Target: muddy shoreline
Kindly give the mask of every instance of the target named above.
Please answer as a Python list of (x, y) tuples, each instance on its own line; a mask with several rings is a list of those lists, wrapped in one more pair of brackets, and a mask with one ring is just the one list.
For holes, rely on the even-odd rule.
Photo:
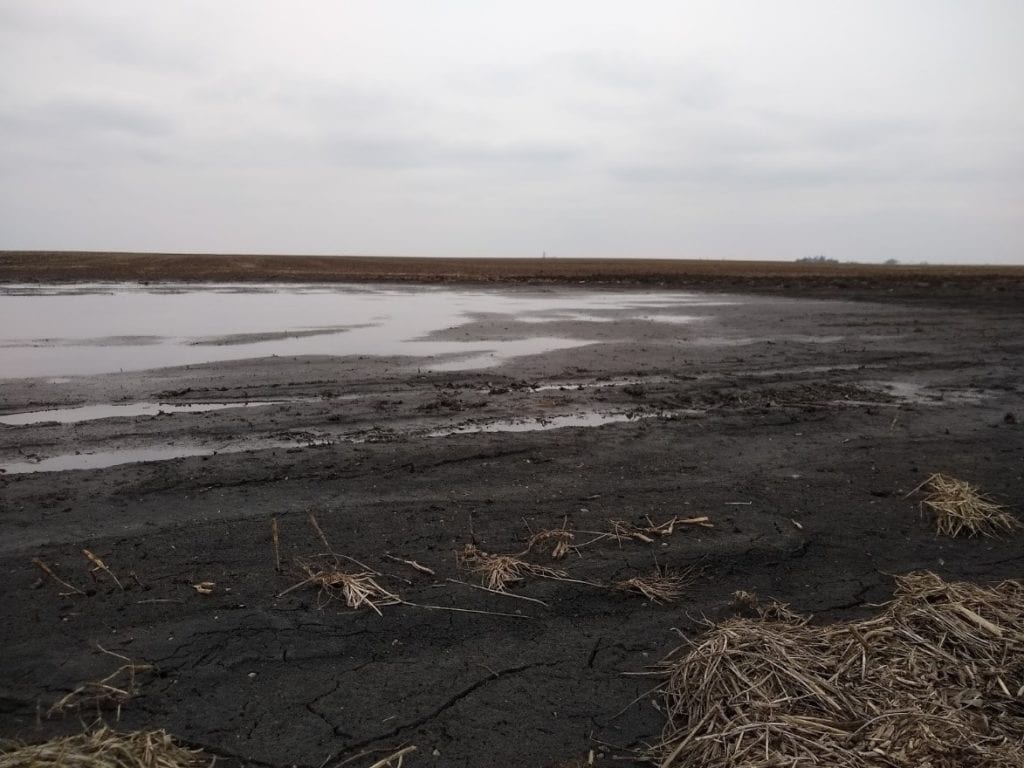
[[(1021, 539), (939, 539), (906, 494), (935, 470), (965, 477), (1021, 513), (1024, 464), (1024, 302), (1005, 299), (1020, 289), (1019, 277), (983, 284), (946, 276), (941, 290), (904, 281), (880, 301), (864, 301), (868, 285), (821, 283), (814, 301), (750, 295), (717, 311), (696, 334), (665, 323), (560, 321), (550, 331), (590, 341), (587, 345), (512, 359), (489, 369), (427, 372), (413, 358), (303, 356), (252, 359), (96, 376), (0, 380), (3, 413), (102, 403), (275, 402), (268, 406), (0, 427), (0, 462), (145, 446), (193, 444), (218, 453), (79, 471), (0, 475), (0, 563), (6, 576), (3, 680), (0, 684), (0, 736), (32, 739), (77, 730), (93, 710), (46, 716), (48, 707), (83, 681), (101, 679), (120, 664), (97, 646), (155, 665), (119, 714), (124, 728), (161, 727), (233, 765), (363, 766), (408, 743), (419, 747), (409, 766), (552, 768), (594, 755), (606, 765), (656, 739), (664, 717), (643, 695), (655, 682), (637, 675), (710, 620), (733, 615), (732, 592), (744, 590), (776, 598), (825, 622), (863, 616), (892, 594), (892, 574), (927, 568), (948, 578), (985, 582), (1024, 575)], [(493, 595), (449, 580), (477, 583), (456, 565), (455, 553), (469, 542), (491, 552), (521, 552), (531, 532), (565, 525), (581, 532), (604, 530), (609, 519), (660, 520), (707, 515), (714, 527), (688, 526), (652, 543), (605, 540), (555, 563), (536, 553), (528, 559), (563, 568), (580, 583), (530, 579), (513, 590), (540, 603)], [(281, 592), (301, 580), (291, 561), (325, 548), (307, 521), (313, 512), (333, 548), (373, 568), (408, 604), (354, 612), (336, 602), (319, 607), (315, 589)], [(683, 601), (666, 606), (594, 585), (648, 572), (657, 565), (700, 573)], [(472, 432), (477, 427), (595, 413), (627, 415), (598, 427)], [(491, 316), (436, 334), (494, 341), (525, 332)], [(81, 549), (96, 553), (123, 580), (124, 591), (90, 566)], [(31, 563), (37, 557), (86, 595), (69, 595)], [(278, 520), (283, 567), (275, 571), (270, 519)], [(415, 560), (436, 573), (421, 573), (384, 556)], [(213, 594), (199, 594), (193, 584), (214, 582)]]

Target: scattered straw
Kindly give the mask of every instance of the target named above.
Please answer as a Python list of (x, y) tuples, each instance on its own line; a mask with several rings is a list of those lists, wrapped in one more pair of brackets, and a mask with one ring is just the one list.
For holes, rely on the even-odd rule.
[(417, 746), (408, 746), (374, 763), (368, 768), (402, 768), (403, 762), (406, 755), (416, 751)]
[(665, 603), (677, 601), (684, 596), (686, 587), (692, 583), (694, 578), (691, 572), (679, 574), (666, 569), (659, 568), (652, 573), (645, 576), (640, 576), (614, 582), (611, 586), (613, 590), (639, 593), (653, 602), (658, 603)]
[(1024, 581), (1008, 581), (993, 587), (947, 582), (928, 572), (898, 578), (895, 597), (874, 619), (820, 626), (803, 621), (733, 618), (712, 626), (702, 637), (689, 642), (662, 663), (664, 708), (669, 720), (649, 757), (663, 768), (766, 768), (770, 766), (830, 766), (836, 768), (1022, 768), (1024, 755)]
[(457, 556), (460, 567), (481, 576), (483, 585), (492, 590), (502, 592), (509, 586), (522, 580), (526, 575), (559, 580), (567, 580), (568, 574), (564, 571), (527, 562), (512, 555), (499, 555), (487, 553), (468, 543)]
[(83, 683), (54, 703), (49, 710), (48, 715), (66, 712), (73, 709), (115, 707), (119, 718), (122, 705), (139, 693), (136, 677), (139, 673), (153, 671), (152, 665), (136, 662), (125, 656), (97, 646), (100, 651), (124, 662), (109, 675), (101, 680)]
[(788, 604), (772, 599), (763, 602), (756, 593), (742, 590), (733, 593), (733, 606), (746, 612), (755, 615), (764, 620), (800, 623), (806, 623), (808, 619), (791, 610)]
[(296, 564), (301, 572), (305, 574), (305, 579), (280, 593), (279, 597), (306, 585), (312, 585), (318, 588), (318, 607), (322, 607), (334, 599), (342, 598), (349, 608), (358, 609), (365, 606), (381, 615), (380, 607), (402, 603), (400, 597), (382, 587), (374, 578), (380, 575), (369, 571), (351, 573), (341, 569), (339, 556), (329, 557), (323, 556), (316, 558), (297, 560)]
[(389, 560), (407, 565), (417, 571), (430, 576), (435, 576), (436, 572), (432, 569), (414, 560), (400, 558), (386, 553), (382, 556)]
[(88, 549), (82, 549), (82, 552), (85, 556), (94, 566), (90, 571), (92, 573), (99, 571), (106, 573), (115, 583), (122, 592), (125, 589), (120, 581), (110, 568), (104, 562), (104, 561)]
[(72, 585), (58, 576), (54, 570), (49, 565), (39, 558), (33, 558), (32, 563), (36, 565), (43, 573), (55, 581), (69, 590), (69, 592), (61, 594), (71, 594), (86, 595), (84, 591)]
[(647, 525), (640, 525), (621, 519), (608, 520), (609, 530), (604, 532), (589, 532), (595, 533), (595, 537), (577, 546), (585, 546), (599, 541), (603, 539), (612, 538), (621, 543), (622, 539), (630, 539), (649, 544), (654, 542), (656, 537), (661, 538), (667, 537), (673, 534), (677, 526), (683, 525), (710, 528), (714, 527), (707, 516), (684, 518), (675, 516), (662, 523), (654, 523), (650, 517), (646, 517)]
[(492, 589), (482, 585), (471, 584), (448, 577), (447, 582), (463, 586), (508, 598), (513, 598), (535, 603), (549, 608), (549, 604), (542, 600), (524, 595), (521, 595), (506, 591)]
[(308, 517), (308, 521), (328, 551), (332, 551), (332, 548), (325, 534), (319, 524), (314, 514), (310, 513)]
[(942, 535), (971, 537), (979, 534), (992, 537), (1010, 533), (1022, 526), (1019, 520), (966, 481), (935, 473), (910, 493), (924, 492), (925, 496), (921, 503), (922, 510), (929, 509), (935, 514), (937, 532)]
[(575, 537), (573, 532), (565, 528), (544, 530), (535, 533), (531, 536), (524, 551), (520, 554), (525, 555), (535, 551), (542, 552), (549, 550), (552, 559), (563, 559), (571, 549)]
[(271, 539), (275, 568), (277, 572), (281, 572), (281, 563), (279, 541), (279, 534), (278, 523), (276, 517), (272, 517), (271, 524)]
[(38, 744), (26, 745), (0, 742), (0, 768), (194, 768), (213, 765), (213, 759), (205, 756), (199, 751), (187, 749), (179, 745), (163, 730), (119, 733), (104, 726), (91, 732), (52, 740)]

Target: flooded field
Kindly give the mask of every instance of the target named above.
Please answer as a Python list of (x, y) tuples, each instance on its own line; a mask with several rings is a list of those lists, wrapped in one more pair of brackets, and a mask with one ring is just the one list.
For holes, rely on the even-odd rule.
[[(488, 765), (543, 768), (624, 763), (658, 735), (664, 716), (645, 697), (653, 682), (640, 674), (710, 620), (738, 615), (735, 592), (778, 598), (817, 622), (856, 619), (893, 594), (893, 575), (926, 568), (949, 579), (1000, 580), (1024, 573), (1020, 538), (941, 538), (909, 493), (934, 471), (964, 477), (1019, 513), (1024, 433), (1024, 307), (962, 300), (949, 306), (799, 298), (565, 287), (99, 284), (0, 286), (0, 565), (7, 577), (4, 680), (0, 685), (0, 737), (62, 733), (78, 720), (45, 713), (83, 681), (102, 680), (120, 664), (96, 645), (159, 669), (138, 677), (136, 692), (121, 706), (119, 728), (164, 727), (231, 767), (368, 765), (407, 744), (419, 747), (413, 765), (478, 767), (484, 742)], [(354, 560), (400, 601), (355, 609), (317, 592), (302, 569), (326, 547)], [(554, 580), (526, 573), (503, 592), (490, 591), (464, 558), (474, 548), (566, 574)], [(664, 572), (693, 579), (677, 600), (657, 602), (617, 585)], [(554, 532), (571, 544), (560, 560), (536, 543)], [(93, 553), (120, 579), (117, 584), (82, 551)], [(639, 538), (608, 534), (624, 525), (642, 532)]]
[[(691, 323), (713, 313), (715, 307), (728, 302), (677, 292), (643, 294), (614, 292), (492, 290), (301, 285), (157, 285), (77, 284), (52, 286), (13, 285), (0, 288), (0, 345), (4, 366), (2, 377), (50, 377), (130, 371), (279, 355), (363, 355), (415, 357), (430, 369), (457, 370), (493, 366), (514, 357), (584, 345), (588, 340), (544, 331), (551, 326), (568, 323), (611, 323), (629, 319), (646, 322)], [(519, 338), (469, 339), (449, 338), (472, 318), (505, 323), (506, 330), (522, 324)]]

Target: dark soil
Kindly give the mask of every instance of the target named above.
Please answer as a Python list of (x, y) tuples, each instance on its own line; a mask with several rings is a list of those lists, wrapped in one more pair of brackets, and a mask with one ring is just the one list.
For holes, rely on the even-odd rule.
[(749, 291), (825, 297), (841, 292), (845, 298), (863, 300), (898, 299), (918, 303), (971, 305), (983, 300), (987, 304), (1019, 305), (1024, 299), (1024, 265), (898, 265), (681, 259), (437, 258), (347, 256), (14, 251), (0, 251), (0, 282), (111, 281), (329, 282), (500, 283), (619, 285), (653, 285), (721, 291)]
[[(753, 591), (829, 622), (865, 615), (892, 594), (892, 575), (927, 568), (947, 578), (984, 582), (1024, 575), (1021, 539), (941, 539), (906, 494), (936, 470), (973, 481), (1020, 512), (1024, 447), (1024, 304), (985, 302), (948, 288), (957, 308), (756, 298), (721, 310), (702, 343), (662, 346), (646, 326), (605, 324), (600, 344), (518, 360), (501, 368), (458, 374), (421, 374), (409, 360), (280, 358), (53, 382), (0, 381), (4, 411), (89, 402), (307, 397), (311, 400), (267, 408), (0, 429), (0, 459), (187, 441), (210, 446), (287, 433), (296, 446), (83, 471), (0, 476), (0, 564), (5, 580), (0, 735), (30, 740), (80, 728), (95, 709), (46, 717), (49, 706), (81, 682), (101, 679), (121, 664), (98, 647), (156, 665), (120, 712), (120, 728), (160, 727), (232, 764), (286, 766), (366, 765), (407, 743), (419, 747), (405, 765), (546, 768), (597, 753), (599, 766), (657, 739), (664, 717), (643, 694), (657, 683), (641, 673), (708, 621), (733, 615), (732, 592)], [(530, 579), (512, 590), (547, 605), (486, 593), (448, 580), (472, 580), (456, 567), (455, 552), (471, 541), (489, 552), (520, 552), (531, 529), (604, 530), (610, 518), (661, 522), (673, 516), (709, 516), (714, 528), (685, 527), (653, 543), (603, 541), (557, 562), (575, 579), (603, 584), (666, 566), (700, 572), (684, 601), (666, 606), (585, 584)], [(337, 601), (321, 607), (312, 587), (276, 596), (301, 579), (291, 560), (325, 549), (306, 520), (314, 512), (334, 549), (384, 573), (381, 581), (411, 603), (514, 614), (499, 616), (400, 605), (353, 612)], [(592, 428), (428, 436), (436, 428), (510, 417), (546, 417), (598, 409), (649, 417)], [(83, 547), (99, 555), (126, 585), (123, 592), (102, 573), (90, 575)], [(86, 595), (68, 595), (31, 562), (38, 557)], [(511, 332), (483, 318), (462, 330), (484, 339)], [(283, 572), (275, 572), (270, 519), (279, 524)], [(386, 553), (431, 567), (435, 578), (383, 557)], [(210, 596), (191, 585), (214, 581)], [(532, 388), (563, 381), (565, 389)]]

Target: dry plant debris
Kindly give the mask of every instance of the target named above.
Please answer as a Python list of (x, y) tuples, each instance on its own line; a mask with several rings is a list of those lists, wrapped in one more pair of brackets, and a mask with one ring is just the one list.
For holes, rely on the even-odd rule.
[(198, 594), (207, 595), (213, 594), (216, 586), (215, 582), (209, 581), (203, 581), (191, 585)]
[(88, 549), (81, 549), (84, 556), (93, 564), (93, 568), (90, 569), (90, 573), (94, 574), (98, 571), (105, 573), (110, 577), (121, 591), (124, 591), (124, 587), (120, 581), (110, 568), (104, 562), (104, 561)]
[(380, 607), (398, 604), (402, 602), (400, 597), (381, 586), (375, 579), (381, 575), (373, 571), (347, 572), (341, 567), (340, 556), (320, 556), (315, 558), (297, 560), (296, 565), (306, 578), (280, 593), (280, 596), (307, 585), (318, 587), (318, 607), (322, 607), (335, 599), (343, 599), (348, 608), (357, 609), (366, 606), (381, 615)]
[(692, 573), (675, 573), (667, 569), (659, 568), (650, 574), (613, 582), (612, 588), (619, 591), (633, 592), (638, 593), (656, 603), (665, 603), (677, 601), (684, 596), (686, 587), (690, 585), (694, 579)]
[(571, 549), (575, 537), (573, 532), (564, 527), (557, 529), (543, 530), (533, 534), (528, 541), (525, 550), (520, 554), (525, 555), (535, 551), (542, 552), (550, 549), (551, 559), (563, 559)]
[(648, 757), (663, 768), (761, 768), (789, 766), (827, 766), (837, 768), (1022, 768), (1024, 761), (1024, 581), (1009, 581), (990, 587), (948, 582), (928, 572), (898, 577), (895, 597), (874, 619), (815, 626), (806, 621), (733, 618), (711, 626), (705, 634), (683, 646), (662, 662), (664, 708), (669, 718), (660, 740)]
[(432, 576), (436, 576), (436, 572), (432, 569), (414, 560), (401, 558), (385, 553), (383, 557), (394, 562), (397, 562), (408, 566), (421, 573)]
[(275, 567), (275, 571), (280, 573), (281, 569), (280, 547), (279, 538), (279, 527), (276, 517), (272, 517), (271, 522), (271, 541)]
[(465, 569), (480, 576), (484, 586), (491, 590), (501, 592), (506, 591), (508, 586), (523, 580), (526, 575), (554, 579), (567, 579), (568, 574), (564, 571), (527, 562), (513, 555), (500, 555), (487, 553), (468, 543), (457, 556), (458, 565)]
[(104, 707), (116, 707), (118, 720), (122, 705), (138, 694), (139, 689), (137, 683), (136, 676), (140, 673), (153, 671), (152, 665), (134, 661), (123, 655), (112, 652), (98, 646), (100, 651), (124, 662), (109, 675), (100, 680), (83, 683), (54, 703), (48, 711), (49, 716), (71, 710), (93, 706), (98, 710)]
[(84, 591), (78, 588), (59, 577), (51, 566), (39, 558), (33, 558), (32, 563), (38, 567), (45, 575), (49, 577), (70, 591), (66, 593), (60, 593), (63, 595), (71, 594), (86, 595)]
[(764, 620), (800, 623), (806, 623), (809, 619), (792, 611), (788, 604), (771, 599), (764, 602), (756, 593), (743, 590), (733, 592), (732, 603), (734, 607), (753, 614)]
[(308, 516), (308, 521), (325, 547), (327, 551), (333, 551), (329, 542), (325, 534), (320, 526), (316, 517), (312, 512)]
[(374, 763), (368, 768), (402, 768), (405, 756), (415, 751), (417, 747), (413, 745), (404, 748)]
[(1010, 533), (1022, 526), (1019, 520), (966, 481), (935, 473), (910, 493), (924, 492), (925, 496), (921, 503), (922, 510), (929, 509), (935, 516), (937, 532), (942, 535), (972, 537), (979, 534), (992, 537)]
[(636, 524), (620, 519), (609, 520), (610, 531), (605, 535), (619, 540), (626, 538), (630, 538), (646, 543), (653, 543), (656, 537), (666, 537), (672, 535), (677, 525), (690, 525), (702, 527), (713, 527), (708, 517), (704, 516), (689, 518), (682, 518), (675, 516), (660, 524), (654, 523), (648, 516), (646, 526)]
[(55, 739), (38, 744), (24, 745), (13, 743), (0, 743), (0, 768), (194, 768), (213, 765), (213, 759), (179, 745), (163, 730), (119, 733), (103, 726), (91, 732)]

